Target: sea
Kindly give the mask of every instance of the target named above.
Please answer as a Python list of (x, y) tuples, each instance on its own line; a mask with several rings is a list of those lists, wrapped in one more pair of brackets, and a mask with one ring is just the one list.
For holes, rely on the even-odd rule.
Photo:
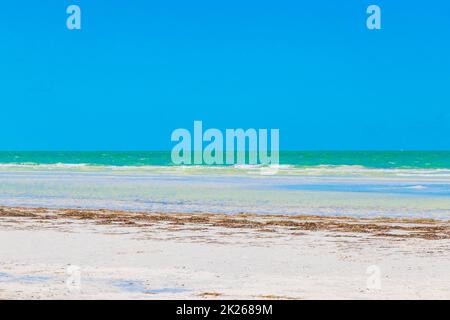
[(379, 217), (398, 217), (450, 219), (450, 151), (280, 151), (280, 164), (271, 166), (255, 165), (172, 165), (170, 151), (1, 151), (0, 156), (0, 206), (17, 206), (59, 208), (98, 208), (145, 212), (201, 212), (233, 214), (239, 213)]

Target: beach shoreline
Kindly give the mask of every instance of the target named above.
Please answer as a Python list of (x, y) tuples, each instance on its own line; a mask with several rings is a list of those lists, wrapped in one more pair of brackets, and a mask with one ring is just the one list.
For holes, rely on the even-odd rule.
[[(214, 214), (210, 213), (156, 213), (109, 210), (28, 208), (24, 207), (0, 207), (0, 298), (7, 299), (262, 299), (450, 299), (449, 253), (450, 249), (450, 221), (428, 219), (331, 217), (307, 215)], [(78, 270), (81, 285), (74, 287), (69, 283), (74, 276), (70, 270)]]

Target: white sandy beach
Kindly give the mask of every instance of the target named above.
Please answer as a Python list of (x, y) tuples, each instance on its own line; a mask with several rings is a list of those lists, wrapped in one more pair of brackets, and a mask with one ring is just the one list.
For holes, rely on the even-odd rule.
[[(450, 299), (450, 243), (448, 222), (432, 222), (404, 223), (400, 221), (342, 220), (344, 227), (311, 227), (310, 218), (300, 218), (301, 224), (279, 223), (274, 225), (263, 221), (278, 221), (273, 217), (253, 218), (264, 222), (268, 227), (251, 227), (251, 223), (239, 224), (225, 221), (222, 216), (213, 216), (206, 222), (193, 216), (182, 216), (176, 221), (161, 216), (156, 220), (137, 223), (131, 219), (116, 221), (69, 215), (41, 210), (2, 208), (0, 219), (0, 299), (200, 299), (207, 298), (230, 299), (417, 299)], [(391, 230), (383, 231), (367, 228), (355, 233), (347, 227), (356, 223), (396, 226)], [(425, 229), (415, 232), (414, 226), (430, 226), (435, 229), (429, 232)], [(397, 226), (407, 225), (408, 230), (397, 230)], [(334, 226), (333, 217), (323, 221)]]

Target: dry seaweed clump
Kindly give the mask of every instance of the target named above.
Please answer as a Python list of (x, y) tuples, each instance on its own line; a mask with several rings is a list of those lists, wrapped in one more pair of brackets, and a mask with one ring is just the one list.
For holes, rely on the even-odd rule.
[(199, 297), (208, 298), (215, 298), (223, 295), (221, 294), (223, 293), (213, 292), (205, 292), (198, 294)]

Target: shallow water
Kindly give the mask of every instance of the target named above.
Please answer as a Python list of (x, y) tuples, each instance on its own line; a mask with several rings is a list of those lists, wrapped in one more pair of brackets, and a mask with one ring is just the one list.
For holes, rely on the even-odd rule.
[(127, 210), (167, 212), (263, 213), (282, 214), (308, 214), (329, 215), (426, 217), (444, 219), (450, 219), (450, 171), (442, 169), (373, 169), (357, 167), (322, 167), (304, 168), (278, 167), (273, 170), (254, 166), (228, 167), (132, 167), (49, 165), (3, 165), (0, 169), (0, 205), (64, 208), (105, 208)]
[(45, 282), (53, 279), (52, 277), (48, 276), (25, 275), (19, 275), (21, 276), (10, 274), (11, 273), (0, 272), (0, 280), (4, 282), (6, 281), (11, 282)]
[(168, 293), (172, 294), (181, 293), (189, 291), (188, 289), (180, 288), (156, 288), (150, 289), (145, 286), (143, 282), (139, 281), (119, 280), (113, 282), (113, 286), (119, 288), (128, 292), (138, 293), (153, 294), (161, 294)]

